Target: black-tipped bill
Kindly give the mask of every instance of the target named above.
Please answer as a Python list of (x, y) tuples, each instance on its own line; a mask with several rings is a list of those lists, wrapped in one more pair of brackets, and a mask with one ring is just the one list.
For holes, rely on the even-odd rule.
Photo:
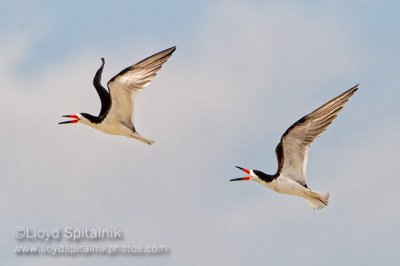
[(240, 178), (231, 179), (230, 181), (245, 181), (250, 179), (250, 176), (246, 177)]
[[(245, 177), (232, 179), (229, 181), (243, 181), (250, 180), (251, 176), (249, 176)], [(245, 172), (250, 175), (250, 170), (237, 166), (234, 166), (237, 168)]]
[(75, 123), (76, 123), (81, 119), (76, 115), (63, 115), (62, 117), (74, 118), (74, 120), (66, 121), (57, 123), (60, 124)]
[(250, 174), (250, 170), (237, 166), (234, 166), (237, 168), (247, 173), (248, 174)]

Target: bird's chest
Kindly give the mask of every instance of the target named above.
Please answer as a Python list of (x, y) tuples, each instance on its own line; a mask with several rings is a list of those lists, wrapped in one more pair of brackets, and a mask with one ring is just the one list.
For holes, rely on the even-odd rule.
[(275, 179), (270, 182), (264, 182), (261, 184), (279, 193), (286, 194), (297, 194), (297, 189), (298, 191), (301, 186), (301, 185), (295, 181), (289, 178), (286, 178), (281, 176)]
[(96, 125), (96, 129), (104, 133), (114, 135), (124, 135), (128, 133), (125, 131), (129, 131), (125, 125), (121, 123), (117, 123), (106, 120), (105, 120), (101, 123)]

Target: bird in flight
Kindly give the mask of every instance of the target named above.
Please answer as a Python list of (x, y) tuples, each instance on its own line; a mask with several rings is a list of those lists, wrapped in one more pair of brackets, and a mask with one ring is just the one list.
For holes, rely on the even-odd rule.
[(142, 137), (136, 130), (133, 121), (133, 114), (135, 95), (150, 83), (165, 62), (170, 58), (176, 48), (175, 46), (148, 57), (137, 63), (126, 68), (116, 75), (107, 83), (109, 92), (101, 85), (101, 77), (105, 62), (103, 57), (101, 66), (97, 71), (94, 78), (93, 83), (101, 101), (101, 109), (99, 115), (95, 116), (85, 113), (79, 113), (75, 115), (64, 115), (63, 117), (73, 118), (73, 120), (61, 122), (59, 124), (75, 123), (79, 122), (87, 125), (104, 133), (114, 135), (122, 135), (131, 138), (137, 139), (150, 145), (155, 141)]
[(306, 183), (306, 167), (308, 155), (308, 150), (311, 143), (322, 134), (337, 116), (338, 112), (343, 108), (343, 106), (358, 89), (358, 85), (355, 86), (328, 102), (309, 114), (301, 118), (286, 130), (275, 150), (278, 163), (278, 169), (275, 174), (270, 175), (258, 170), (251, 170), (236, 166), (239, 169), (245, 172), (248, 176), (241, 178), (232, 179), (229, 181), (237, 181), (252, 180), (279, 193), (303, 197), (312, 209), (321, 209), (327, 206), (329, 197), (329, 193), (323, 193), (310, 190)]

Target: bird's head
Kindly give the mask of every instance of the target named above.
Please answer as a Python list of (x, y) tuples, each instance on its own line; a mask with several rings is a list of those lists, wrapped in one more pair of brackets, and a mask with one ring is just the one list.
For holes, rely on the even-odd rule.
[(255, 170), (251, 170), (236, 166), (236, 168), (237, 168), (245, 172), (248, 176), (240, 178), (231, 179), (230, 181), (242, 181), (251, 180), (255, 181), (260, 178), (255, 174), (259, 171)]
[(59, 124), (78, 123), (78, 122), (81, 123), (94, 127), (96, 126), (98, 122), (97, 121), (99, 118), (86, 113), (79, 113), (75, 115), (65, 115), (61, 117), (73, 118), (72, 119), (74, 120), (71, 120), (57, 123)]
[(91, 122), (90, 118), (91, 116), (91, 115), (84, 113), (79, 113), (75, 115), (63, 115), (62, 117), (72, 118), (73, 120), (66, 121), (62, 122), (59, 122), (59, 124), (76, 123), (80, 122), (81, 123), (86, 124), (90, 124)]

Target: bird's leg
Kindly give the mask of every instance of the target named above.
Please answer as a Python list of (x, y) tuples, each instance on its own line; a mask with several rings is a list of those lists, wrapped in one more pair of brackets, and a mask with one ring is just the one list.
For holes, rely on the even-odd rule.
[(133, 138), (137, 139), (150, 145), (154, 143), (154, 141), (149, 139), (147, 139), (143, 137), (139, 134), (137, 132), (133, 132), (128, 135), (132, 138)]

